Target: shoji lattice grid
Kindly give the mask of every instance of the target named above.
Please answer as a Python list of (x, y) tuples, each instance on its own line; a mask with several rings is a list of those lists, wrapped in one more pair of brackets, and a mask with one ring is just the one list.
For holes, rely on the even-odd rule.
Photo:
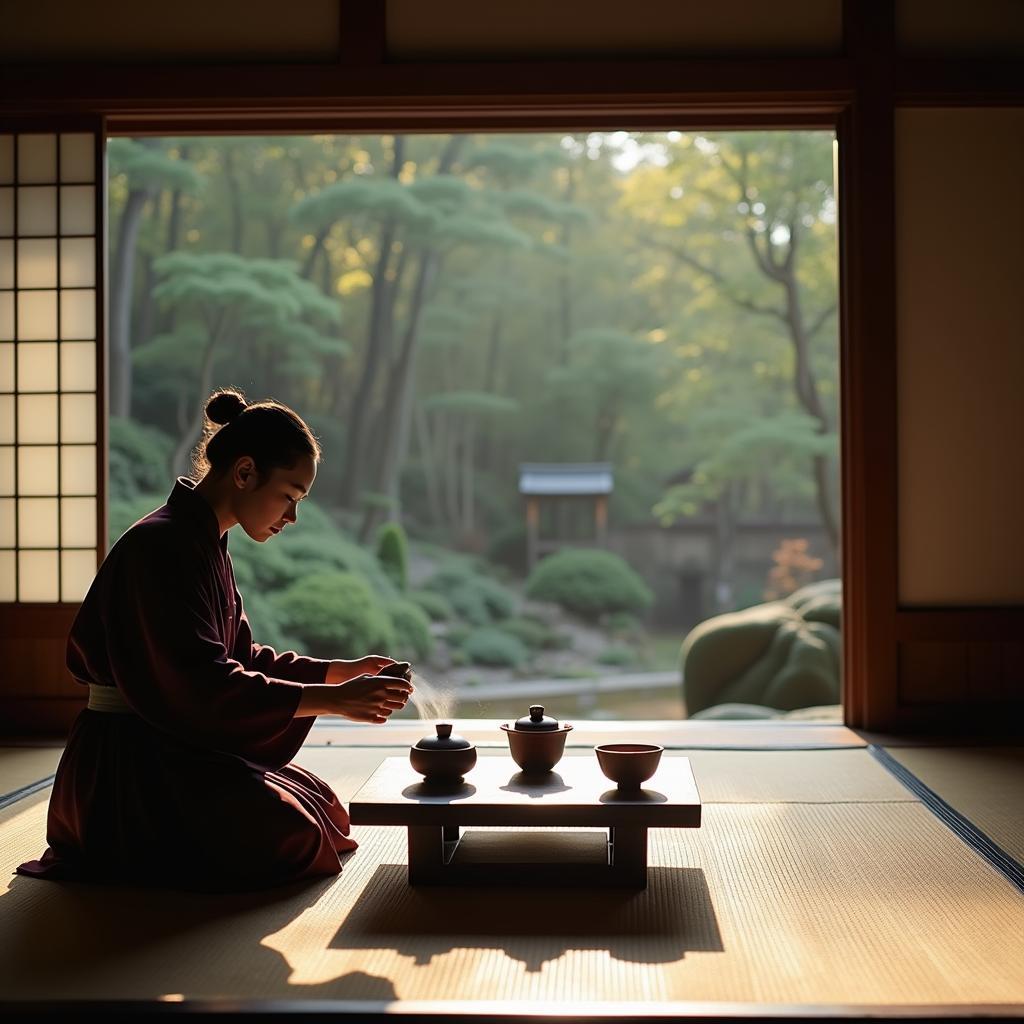
[(77, 602), (83, 598), (96, 571), (98, 546), (97, 427), (97, 153), (94, 133), (0, 133), (0, 602)]

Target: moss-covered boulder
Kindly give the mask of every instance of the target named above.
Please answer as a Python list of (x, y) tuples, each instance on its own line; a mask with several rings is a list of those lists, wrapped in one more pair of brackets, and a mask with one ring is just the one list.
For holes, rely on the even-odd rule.
[(836, 629), (840, 629), (842, 591), (840, 579), (829, 579), (809, 584), (792, 593), (785, 599), (785, 603), (796, 610), (806, 621), (816, 621), (828, 623)]
[(681, 654), (684, 696), (688, 714), (692, 715), (720, 704), (759, 705), (784, 711), (838, 702), (841, 655), (840, 629), (825, 618), (826, 614), (839, 623), (838, 591), (833, 599), (822, 587), (817, 593), (792, 595), (785, 601), (773, 602), (714, 617), (696, 626), (685, 639)]

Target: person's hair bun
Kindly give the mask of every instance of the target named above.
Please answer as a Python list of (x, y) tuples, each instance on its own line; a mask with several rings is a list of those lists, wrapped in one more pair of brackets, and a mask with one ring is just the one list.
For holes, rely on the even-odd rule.
[(206, 404), (205, 411), (206, 416), (211, 422), (222, 425), (228, 423), (246, 408), (247, 404), (244, 396), (241, 392), (231, 389), (223, 389), (212, 395)]

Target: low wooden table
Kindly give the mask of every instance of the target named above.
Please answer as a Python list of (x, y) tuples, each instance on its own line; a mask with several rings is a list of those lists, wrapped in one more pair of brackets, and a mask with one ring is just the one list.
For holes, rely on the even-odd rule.
[[(641, 790), (622, 791), (604, 777), (593, 755), (564, 757), (552, 772), (538, 777), (524, 774), (508, 756), (483, 756), (461, 784), (428, 783), (412, 769), (407, 757), (386, 758), (350, 801), (350, 817), (353, 824), (404, 825), (408, 828), (409, 883), (413, 885), (499, 885), (622, 886), (647, 887), (647, 830), (652, 827), (699, 828), (701, 821), (701, 805), (688, 757), (663, 757), (657, 773)], [(540, 826), (553, 830), (579, 826), (608, 828), (607, 834), (558, 831), (532, 832), (461, 831), (466, 826)]]

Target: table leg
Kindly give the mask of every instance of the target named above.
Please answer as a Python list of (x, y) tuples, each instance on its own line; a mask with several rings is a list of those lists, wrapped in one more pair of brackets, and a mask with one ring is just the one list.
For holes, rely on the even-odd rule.
[(408, 877), (410, 885), (436, 883), (440, 881), (444, 870), (445, 862), (444, 826), (408, 826)]
[(410, 885), (432, 885), (495, 884), (514, 884), (514, 881), (531, 884), (586, 885), (600, 886), (609, 885), (644, 889), (647, 884), (647, 827), (614, 827), (609, 829), (608, 856), (607, 865), (591, 863), (565, 863), (542, 861), (499, 863), (488, 858), (480, 862), (449, 863), (460, 840), (461, 827), (453, 825), (408, 826), (408, 879)]
[(609, 828), (609, 874), (614, 884), (618, 884), (646, 888), (647, 882), (647, 827), (639, 826), (629, 827), (617, 826)]

